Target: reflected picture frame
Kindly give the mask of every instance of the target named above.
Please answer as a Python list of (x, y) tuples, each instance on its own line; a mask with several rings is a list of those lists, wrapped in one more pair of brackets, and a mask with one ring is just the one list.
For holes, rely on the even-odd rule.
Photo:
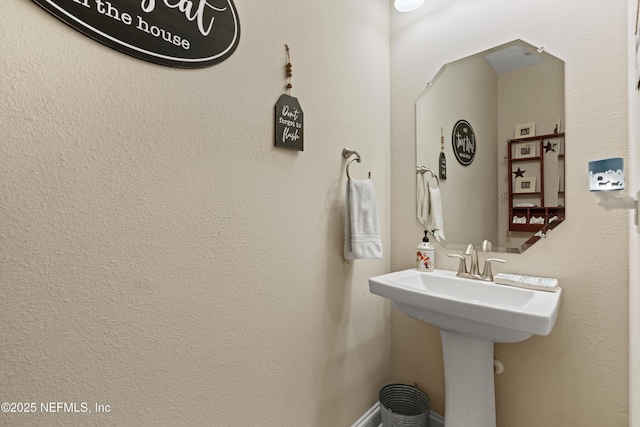
[(536, 177), (516, 177), (515, 182), (515, 193), (536, 193)]
[(525, 138), (535, 136), (535, 123), (529, 123), (527, 124), (521, 124), (516, 126), (515, 133), (515, 139), (521, 138)]
[(533, 142), (520, 142), (512, 144), (512, 158), (518, 159), (523, 158), (537, 157), (537, 149), (536, 151), (537, 145)]

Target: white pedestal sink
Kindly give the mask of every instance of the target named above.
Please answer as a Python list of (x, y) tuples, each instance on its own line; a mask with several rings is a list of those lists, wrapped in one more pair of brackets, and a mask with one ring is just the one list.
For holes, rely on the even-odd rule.
[(511, 287), (488, 282), (457, 277), (454, 271), (436, 270), (432, 272), (420, 272), (414, 269), (409, 269), (371, 278), (369, 282), (371, 292), (390, 299), (395, 308), (412, 317), (434, 325), (440, 329), (443, 348), (446, 393), (445, 416), (446, 427), (496, 427), (493, 363), (493, 343), (513, 343), (526, 340), (533, 335), (548, 335), (554, 327), (558, 313), (562, 291), (548, 292)]

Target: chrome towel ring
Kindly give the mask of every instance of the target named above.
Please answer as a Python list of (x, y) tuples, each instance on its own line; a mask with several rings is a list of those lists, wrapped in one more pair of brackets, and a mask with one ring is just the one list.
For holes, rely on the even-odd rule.
[(428, 172), (435, 178), (436, 182), (436, 188), (439, 188), (440, 181), (437, 175), (433, 170), (428, 168), (424, 166), (419, 166), (415, 169), (417, 170), (417, 174), (423, 174), (423, 175), (427, 172)]
[[(344, 158), (348, 158), (354, 155), (357, 156), (348, 161), (346, 168), (346, 174), (348, 179), (351, 180), (351, 178), (349, 172), (349, 168), (351, 164), (354, 161), (358, 161), (356, 162), (361, 163), (361, 157), (359, 153), (357, 151), (349, 149), (350, 148), (346, 147), (342, 150), (342, 155)], [(370, 171), (367, 178), (371, 178), (371, 172)]]

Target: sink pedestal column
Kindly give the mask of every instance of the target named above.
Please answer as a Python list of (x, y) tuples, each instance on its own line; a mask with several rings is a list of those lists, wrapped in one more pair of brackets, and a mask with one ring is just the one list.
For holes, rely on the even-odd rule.
[(445, 406), (445, 419), (446, 427), (496, 427), (494, 376), (494, 342), (474, 339), (461, 335), (440, 330), (444, 357), (446, 399)]

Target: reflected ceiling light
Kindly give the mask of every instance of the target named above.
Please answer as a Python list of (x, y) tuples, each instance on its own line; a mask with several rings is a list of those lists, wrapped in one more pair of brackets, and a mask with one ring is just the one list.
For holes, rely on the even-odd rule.
[(421, 6), (426, 0), (395, 0), (394, 5), (396, 10), (403, 12), (409, 12), (415, 10)]

